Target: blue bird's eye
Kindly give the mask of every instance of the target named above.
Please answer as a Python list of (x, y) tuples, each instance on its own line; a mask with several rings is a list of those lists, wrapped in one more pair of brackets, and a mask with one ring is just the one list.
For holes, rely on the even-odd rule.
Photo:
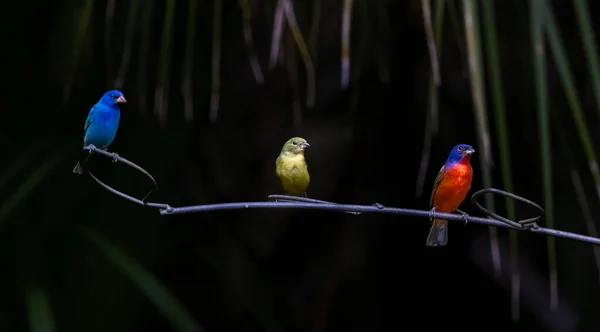
[(116, 99), (116, 95), (112, 94), (109, 96), (114, 99), (115, 97)]

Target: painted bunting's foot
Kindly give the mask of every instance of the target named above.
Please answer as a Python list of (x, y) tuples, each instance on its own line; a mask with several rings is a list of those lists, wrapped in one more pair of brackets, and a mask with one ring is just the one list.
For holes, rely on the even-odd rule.
[(383, 209), (385, 208), (382, 204), (378, 203), (375, 203), (371, 205), (379, 209)]
[(429, 215), (430, 221), (433, 221), (435, 218), (435, 207), (433, 207), (430, 211)]
[(120, 157), (119, 156), (117, 153), (112, 153), (112, 161), (113, 163), (117, 163), (118, 162)]
[(455, 211), (461, 214), (465, 221), (465, 226), (467, 225), (468, 221), (468, 219), (469, 215), (463, 211), (459, 209), (456, 209)]

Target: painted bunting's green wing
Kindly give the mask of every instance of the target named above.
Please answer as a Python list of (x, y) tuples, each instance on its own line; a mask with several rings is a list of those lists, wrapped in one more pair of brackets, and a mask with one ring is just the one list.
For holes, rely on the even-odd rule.
[(433, 207), (433, 198), (441, 180), (443, 174), (444, 166), (442, 166), (442, 167), (438, 173), (434, 181), (434, 183), (431, 196), (430, 199), (430, 207)]

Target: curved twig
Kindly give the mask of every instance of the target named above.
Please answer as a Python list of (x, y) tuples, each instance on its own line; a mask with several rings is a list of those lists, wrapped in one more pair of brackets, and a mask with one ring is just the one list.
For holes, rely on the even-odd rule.
[[(501, 221), (511, 226), (516, 229), (535, 228), (539, 228), (539, 226), (535, 223), (543, 217), (545, 213), (544, 209), (537, 204), (532, 201), (511, 193), (497, 189), (493, 188), (486, 188), (478, 191), (473, 194), (471, 198), (471, 203), (479, 210), (486, 215), (490, 217)], [(527, 204), (535, 208), (540, 212), (539, 216), (521, 220), (515, 222), (504, 217), (498, 215), (490, 211), (483, 207), (477, 202), (477, 198), (487, 193), (492, 193), (501, 195)]]
[(100, 149), (91, 144), (83, 148), (84, 151), (88, 151), (91, 154), (99, 154), (113, 159), (114, 162), (120, 162), (125, 164), (135, 169), (143, 174), (151, 180), (155, 187), (154, 191), (158, 189), (158, 185), (155, 179), (151, 175), (151, 174), (141, 167), (134, 163), (120, 156), (116, 153), (112, 153), (102, 149)]
[(158, 190), (158, 185), (154, 178), (146, 170), (134, 163), (120, 156), (116, 153), (112, 153), (105, 150), (99, 149), (92, 145), (88, 145), (82, 149), (92, 154), (97, 154), (112, 158), (113, 162), (121, 162), (133, 168), (148, 177), (154, 183), (154, 189), (151, 189), (141, 200), (117, 190), (106, 184), (97, 178), (88, 168), (84, 168), (91, 178), (101, 186), (114, 194), (137, 204), (168, 211), (172, 208), (167, 204), (155, 203), (147, 202), (148, 199), (154, 191)]
[[(155, 180), (147, 171), (117, 154), (102, 150), (91, 145), (84, 148), (84, 150), (111, 158), (116, 162), (121, 162), (137, 170), (147, 176), (156, 186), (141, 200), (119, 191), (105, 184), (88, 171), (89, 175), (101, 186), (116, 195), (138, 204), (159, 209), (160, 215), (172, 215), (213, 211), (248, 209), (288, 209), (323, 210), (355, 214), (368, 213), (376, 213), (425, 218), (430, 219), (432, 214), (431, 210), (422, 210), (387, 207), (377, 203), (370, 205), (364, 205), (342, 204), (302, 197), (282, 195), (268, 195), (269, 202), (243, 202), (212, 204), (191, 206), (175, 207), (166, 204), (146, 202), (147, 198), (158, 188)], [(453, 221), (458, 221), (526, 231), (578, 241), (600, 246), (600, 238), (541, 227), (536, 223), (543, 217), (545, 212), (541, 206), (523, 197), (494, 188), (484, 188), (474, 193), (471, 198), (471, 203), (489, 218), (483, 218), (460, 214), (435, 212), (435, 218)], [(541, 215), (517, 221), (513, 221), (485, 209), (477, 202), (478, 198), (487, 193), (502, 195), (532, 206), (539, 211)]]

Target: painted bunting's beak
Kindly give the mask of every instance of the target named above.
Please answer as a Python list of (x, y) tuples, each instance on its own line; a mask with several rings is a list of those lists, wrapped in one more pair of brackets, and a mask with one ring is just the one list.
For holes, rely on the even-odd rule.
[(471, 154), (475, 153), (475, 150), (471, 148), (472, 149), (468, 149), (464, 152), (467, 153), (469, 155), (473, 155)]
[(126, 103), (126, 99), (122, 96), (121, 96), (116, 99), (117, 103)]
[(303, 142), (305, 143), (301, 143), (301, 148), (303, 149), (307, 149), (305, 148), (310, 147), (310, 144), (307, 142)]

